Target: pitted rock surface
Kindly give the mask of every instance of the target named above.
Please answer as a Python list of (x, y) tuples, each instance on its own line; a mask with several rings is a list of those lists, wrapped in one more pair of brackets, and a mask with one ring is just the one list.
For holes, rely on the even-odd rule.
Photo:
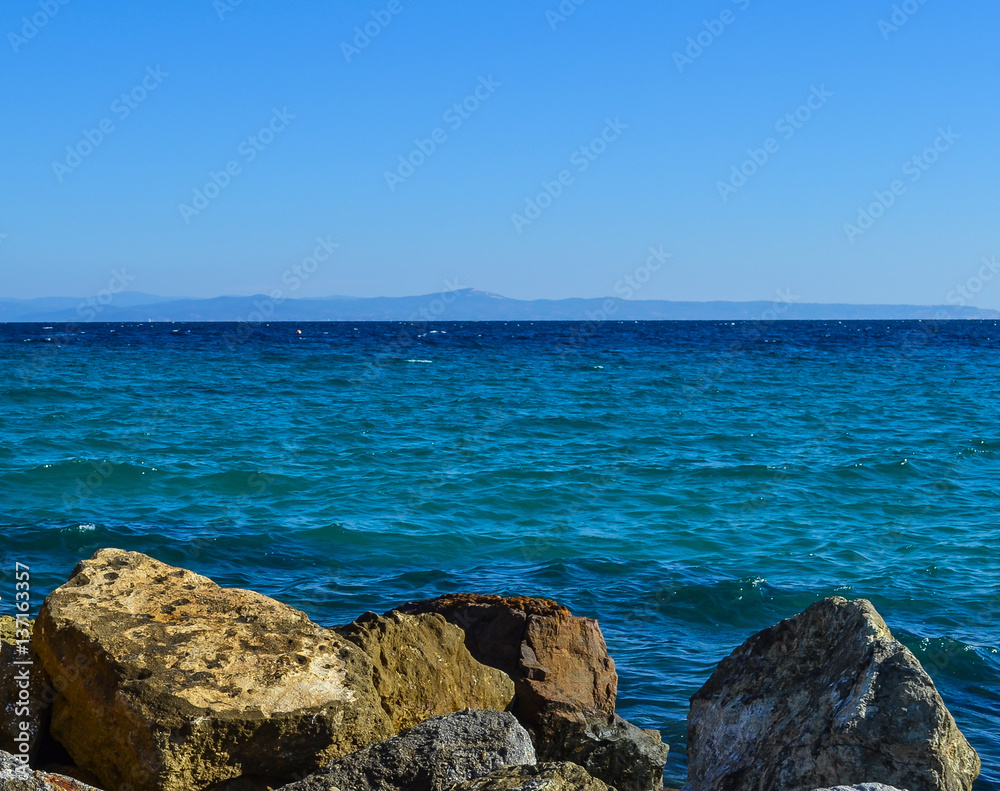
[(360, 647), (373, 661), (375, 685), (396, 732), (408, 729), (433, 716), (469, 709), (506, 710), (514, 696), (514, 683), (504, 672), (476, 661), (466, 648), (464, 632), (437, 614), (405, 615), (395, 610), (383, 616), (368, 612), (351, 624), (336, 631)]
[(372, 682), (373, 664), (361, 650), (332, 631), (312, 623), (304, 613), (255, 592), (222, 588), (203, 576), (164, 564), (140, 553), (106, 549), (79, 565), (69, 581), (46, 598), (35, 628), (35, 648), (48, 674), (64, 676), (66, 668), (78, 668), (76, 681), (62, 688), (54, 704), (52, 732), (79, 765), (97, 775), (110, 790), (129, 784), (136, 791), (195, 791), (228, 781), (241, 781), (245, 787), (275, 785), (391, 734), (391, 725)]

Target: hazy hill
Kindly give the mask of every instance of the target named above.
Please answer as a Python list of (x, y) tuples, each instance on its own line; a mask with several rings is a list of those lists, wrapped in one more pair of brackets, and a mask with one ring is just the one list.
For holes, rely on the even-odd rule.
[(79, 298), (50, 298), (30, 300), (0, 300), (0, 322), (75, 322), (96, 321), (119, 322), (174, 321), (398, 321), (438, 320), (442, 321), (507, 320), (538, 321), (567, 320), (794, 320), (907, 319), (999, 319), (1000, 311), (951, 306), (871, 305), (752, 302), (688, 302), (608, 299), (516, 300), (470, 288), (447, 293), (408, 297), (362, 298), (339, 297), (275, 300), (262, 295), (192, 299), (164, 298), (130, 291), (117, 295), (109, 306), (89, 305)]

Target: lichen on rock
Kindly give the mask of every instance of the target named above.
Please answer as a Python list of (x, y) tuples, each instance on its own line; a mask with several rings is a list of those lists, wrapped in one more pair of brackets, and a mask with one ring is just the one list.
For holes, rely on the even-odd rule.
[(336, 631), (366, 652), (374, 666), (374, 682), (394, 731), (406, 730), (431, 717), (467, 709), (506, 710), (514, 696), (514, 683), (504, 672), (476, 661), (465, 646), (465, 636), (461, 629), (449, 623), (440, 614), (405, 615), (395, 610), (381, 616), (368, 612), (351, 624)]
[(823, 599), (803, 612), (755, 635), (721, 662), (705, 686), (692, 697), (688, 725), (689, 790), (694, 791), (790, 791), (876, 782), (913, 791), (969, 791), (980, 769), (979, 757), (961, 734), (932, 681), (911, 652), (896, 640), (870, 601), (835, 598)]
[(166, 565), (140, 553), (105, 548), (79, 565), (68, 582), (47, 597), (36, 624), (35, 645), (40, 659), (50, 676), (65, 676), (67, 667), (77, 667), (75, 681), (65, 685), (55, 700), (51, 730), (79, 765), (97, 775), (109, 790), (128, 786), (136, 791), (195, 791), (231, 781), (274, 786), (391, 734), (391, 725), (372, 682), (373, 664), (357, 646), (309, 620), (306, 614), (253, 591), (222, 588), (204, 576)]

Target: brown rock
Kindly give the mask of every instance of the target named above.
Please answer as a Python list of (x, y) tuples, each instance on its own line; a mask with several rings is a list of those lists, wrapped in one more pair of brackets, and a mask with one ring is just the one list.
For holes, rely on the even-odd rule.
[(521, 597), (513, 598), (468, 594), (453, 594), (405, 605), (399, 609), (407, 613), (437, 613), (464, 630), (469, 651), (479, 662), (502, 670), (514, 680), (516, 693), (512, 711), (536, 738), (545, 719), (555, 714), (593, 712), (610, 716), (614, 711), (617, 689), (617, 676), (597, 621), (572, 616), (569, 610), (550, 600)]
[(598, 624), (595, 620), (572, 616), (568, 609), (550, 600), (524, 597), (507, 598), (472, 594), (453, 594), (405, 605), (399, 609), (408, 613), (438, 613), (464, 630), (466, 646), (478, 661), (504, 671), (514, 680), (516, 692), (511, 710), (532, 736), (539, 761), (573, 761), (584, 766), (599, 779), (623, 791), (660, 791), (668, 749), (657, 736), (631, 725), (614, 714), (618, 678)]
[(222, 588), (198, 574), (166, 565), (141, 554), (107, 548), (79, 565), (69, 581), (46, 599), (36, 625), (35, 644), (40, 660), (52, 677), (67, 677), (67, 668), (77, 667), (76, 678), (61, 689), (54, 706), (52, 731), (79, 766), (95, 773), (109, 790), (127, 786), (138, 791), (193, 791), (224, 783), (251, 788), (278, 785), (363, 746), (391, 735), (391, 727), (372, 682), (373, 664), (361, 650), (332, 631), (312, 623), (303, 613), (252, 591)]
[(980, 767), (979, 757), (963, 737), (928, 676), (912, 653), (896, 640), (870, 602), (833, 598), (818, 602), (804, 612), (755, 635), (722, 662), (704, 687), (692, 698), (688, 729), (689, 789), (696, 791), (793, 791), (877, 782), (914, 791), (969, 791)]
[(353, 623), (336, 631), (364, 650), (374, 664), (374, 684), (396, 732), (403, 731), (434, 716), (470, 709), (506, 710), (514, 696), (514, 684), (504, 672), (477, 662), (466, 648), (463, 631), (437, 614), (406, 615), (392, 610), (384, 616), (367, 613)]

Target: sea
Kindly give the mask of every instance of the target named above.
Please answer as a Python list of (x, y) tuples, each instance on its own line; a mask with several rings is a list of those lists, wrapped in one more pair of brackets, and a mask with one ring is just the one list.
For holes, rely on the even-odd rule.
[(1000, 791), (1000, 323), (992, 321), (595, 322), (163, 324), (0, 324), (0, 613), (13, 613), (15, 562), (30, 567), (32, 614), (81, 560), (104, 546), (133, 550), (287, 602), (331, 627), (404, 602), (458, 591), (550, 597), (599, 622), (620, 675), (618, 710), (628, 721), (660, 730), (671, 747), (667, 787), (684, 783), (687, 705), (719, 661), (752, 634), (828, 596), (867, 597), (924, 665), (984, 765), (976, 791)]

